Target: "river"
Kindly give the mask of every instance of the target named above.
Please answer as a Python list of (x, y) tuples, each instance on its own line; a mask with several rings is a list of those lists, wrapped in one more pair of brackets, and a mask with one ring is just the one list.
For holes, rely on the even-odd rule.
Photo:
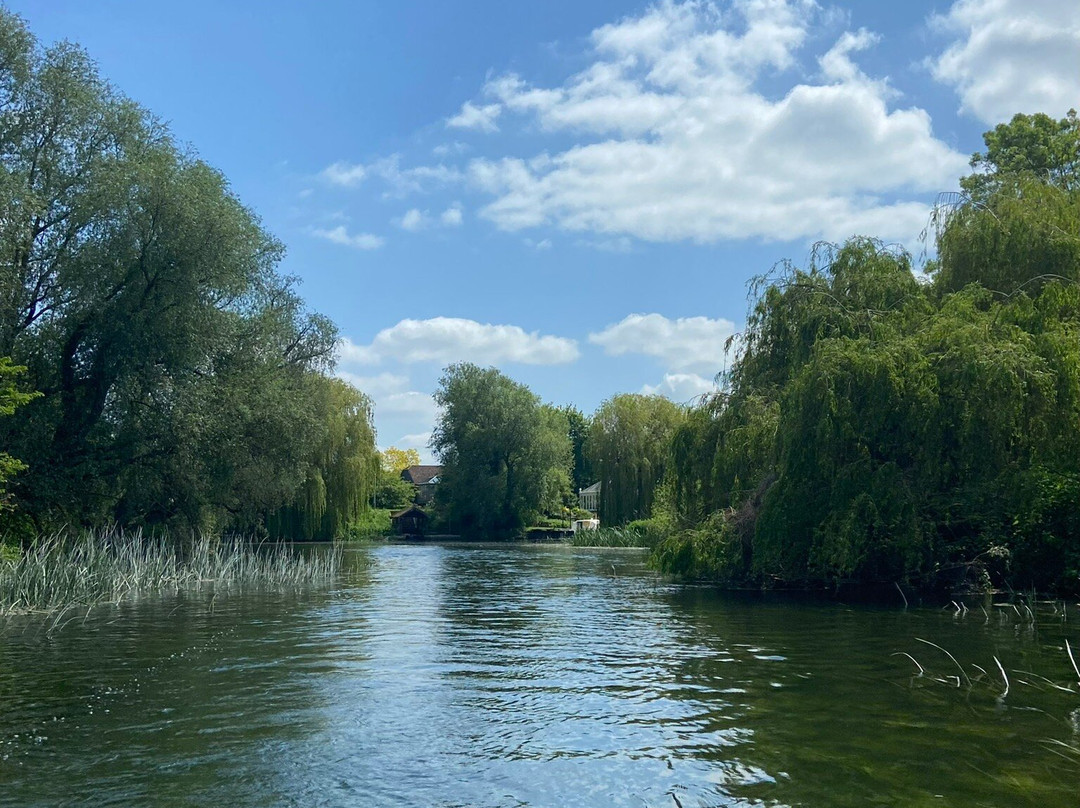
[[(35, 806), (424, 806), (749, 806), (1080, 806), (1080, 694), (1063, 643), (1080, 646), (1080, 607), (1063, 617), (1044, 605), (1035, 619), (1014, 609), (868, 607), (760, 596), (740, 596), (666, 582), (648, 570), (640, 552), (543, 546), (387, 545), (349, 550), (340, 580), (318, 591), (150, 597), (76, 614), (50, 631), (41, 617), (10, 619), (0, 626), (0, 806)], [(996, 655), (1010, 680), (1009, 695), (994, 661)]]

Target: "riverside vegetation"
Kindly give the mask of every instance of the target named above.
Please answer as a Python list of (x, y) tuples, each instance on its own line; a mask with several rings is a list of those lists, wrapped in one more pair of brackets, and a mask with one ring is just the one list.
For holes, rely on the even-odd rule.
[[(816, 246), (803, 269), (785, 261), (751, 283), (751, 304), (744, 331), (730, 342), (731, 370), (718, 377), (719, 391), (686, 408), (652, 396), (618, 395), (605, 402), (580, 434), (589, 475), (602, 483), (599, 518), (611, 531), (579, 537), (574, 541), (654, 546), (653, 561), (664, 572), (742, 586), (817, 588), (846, 582), (945, 588), (997, 586), (1076, 593), (1080, 586), (1080, 128), (1074, 111), (1063, 119), (1021, 115), (985, 134), (986, 151), (972, 157), (973, 174), (961, 180), (962, 194), (942, 195), (926, 233), (937, 254), (919, 271), (905, 250), (867, 238)], [(523, 470), (495, 433), (475, 428), (531, 406), (537, 426), (543, 405), (519, 385), (513, 408), (487, 398), (484, 412), (457, 401), (473, 377), (512, 387), (497, 371), (458, 366), (447, 373), (440, 396), (447, 411), (435, 442), (446, 459), (444, 505), (461, 507), (458, 485), (483, 477), (486, 489), (473, 491), (472, 511), (516, 515), (552, 508), (571, 450), (564, 425), (548, 464)], [(549, 487), (511, 506), (524, 475), (533, 483), (547, 479)], [(516, 526), (508, 516), (499, 528)]]
[[(654, 563), (667, 573), (746, 586), (825, 587), (846, 581), (926, 586), (1008, 586), (1072, 592), (1080, 589), (1080, 126), (1072, 111), (1063, 119), (1021, 115), (989, 132), (960, 193), (942, 197), (926, 234), (936, 256), (919, 268), (905, 250), (865, 238), (816, 247), (805, 268), (784, 262), (753, 282), (746, 329), (732, 341), (730, 370), (718, 376), (718, 392), (687, 407), (646, 395), (613, 395), (591, 417), (571, 406), (552, 406), (497, 370), (464, 363), (447, 367), (435, 397), (443, 412), (431, 440), (444, 468), (432, 514), (435, 524), (470, 537), (507, 539), (531, 525), (574, 516), (575, 491), (600, 480), (603, 531), (576, 541), (652, 545)], [(166, 534), (296, 540), (331, 539), (386, 531), (388, 510), (410, 501), (399, 469), (420, 458), (376, 450), (370, 398), (332, 375), (337, 332), (331, 321), (306, 309), (293, 280), (277, 272), (283, 248), (233, 193), (222, 175), (176, 143), (162, 122), (108, 85), (84, 51), (66, 42), (43, 49), (17, 16), (0, 9), (0, 534), (6, 542), (4, 587), (46, 564), (77, 563), (78, 552), (118, 568), (167, 545)], [(173, 572), (129, 580), (181, 580), (189, 573)]]

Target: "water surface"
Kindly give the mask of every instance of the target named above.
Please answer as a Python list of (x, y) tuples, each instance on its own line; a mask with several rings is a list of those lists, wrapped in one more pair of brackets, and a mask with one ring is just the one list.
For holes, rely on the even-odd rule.
[[(40, 618), (11, 619), (0, 627), (0, 805), (5, 806), (710, 806), (1079, 806), (1080, 797), (1080, 695), (1055, 689), (1074, 681), (1063, 640), (1080, 647), (1080, 607), (1065, 620), (1044, 609), (1036, 623), (1012, 611), (874, 608), (725, 594), (666, 583), (647, 570), (640, 553), (543, 546), (447, 546), (377, 546), (347, 552), (345, 573), (332, 587), (307, 593), (148, 598), (75, 616), (52, 632)], [(914, 639), (929, 639), (953, 653), (972, 686), (944, 653)], [(1010, 676), (1011, 691), (1005, 699), (996, 655)]]

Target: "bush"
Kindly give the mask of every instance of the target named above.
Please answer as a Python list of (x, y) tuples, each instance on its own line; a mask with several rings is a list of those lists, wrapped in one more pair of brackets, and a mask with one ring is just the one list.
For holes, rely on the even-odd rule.
[(392, 525), (390, 517), (391, 509), (374, 508), (367, 511), (349, 524), (346, 535), (347, 540), (368, 540), (385, 537), (392, 533)]

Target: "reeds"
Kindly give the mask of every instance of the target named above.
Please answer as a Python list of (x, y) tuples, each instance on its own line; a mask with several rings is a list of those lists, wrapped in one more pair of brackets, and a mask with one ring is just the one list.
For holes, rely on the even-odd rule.
[(140, 532), (114, 529), (78, 533), (59, 533), (39, 539), (14, 560), (0, 561), (0, 615), (35, 612), (53, 613), (110, 602), (114, 603), (138, 594), (215, 586), (296, 587), (330, 579), (339, 569), (342, 554), (339, 546), (310, 553), (288, 544), (254, 542), (202, 535), (183, 540), (162, 536), (146, 536)]
[(663, 537), (659, 530), (635, 526), (625, 527), (602, 527), (592, 530), (581, 530), (575, 533), (568, 541), (572, 546), (591, 547), (654, 548)]
[[(957, 688), (966, 685), (967, 692), (973, 692), (979, 688), (989, 689), (1002, 703), (1008, 696), (1013, 685), (1004, 665), (996, 655), (992, 657), (1000, 676), (1000, 683), (983, 667), (974, 663), (970, 665), (973, 672), (969, 673), (953, 654), (938, 644), (917, 637), (913, 639), (943, 653), (960, 673), (937, 673), (928, 665), (924, 666), (913, 654), (901, 651), (896, 652), (891, 656), (904, 656), (917, 667), (915, 679), (942, 684)], [(1073, 688), (1072, 682), (1060, 683), (1030, 671), (1013, 669), (1017, 684), (1040, 690), (1050, 689), (1071, 694), (1080, 693), (1080, 681)], [(1077, 665), (1069, 641), (1065, 640), (1064, 649), (1079, 680), (1080, 669)]]

